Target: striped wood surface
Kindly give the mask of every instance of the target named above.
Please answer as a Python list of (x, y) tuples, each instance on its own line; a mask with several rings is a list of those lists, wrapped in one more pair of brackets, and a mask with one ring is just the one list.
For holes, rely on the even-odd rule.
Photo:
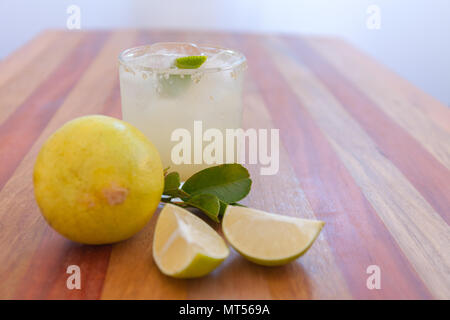
[[(0, 299), (112, 299), (116, 298), (161, 299), (241, 299), (312, 299), (450, 298), (450, 110), (342, 40), (331, 38), (304, 38), (288, 36), (269, 36), (229, 33), (169, 32), (120, 30), (116, 31), (80, 32), (47, 31), (41, 34), (12, 55), (0, 62)], [(284, 267), (269, 268), (253, 265), (234, 252), (213, 274), (198, 280), (176, 280), (165, 277), (159, 272), (151, 258), (151, 244), (155, 218), (132, 239), (112, 246), (84, 246), (68, 241), (49, 228), (40, 214), (33, 197), (32, 168), (41, 145), (50, 134), (68, 120), (85, 114), (103, 114), (121, 118), (117, 62), (117, 54), (126, 47), (159, 41), (188, 41), (221, 45), (241, 50), (247, 57), (249, 65), (245, 94), (244, 126), (255, 128), (280, 128), (280, 173), (274, 176), (259, 176), (257, 167), (249, 166), (255, 184), (245, 203), (253, 207), (282, 214), (325, 220), (326, 227), (307, 255)], [(80, 266), (82, 275), (82, 290), (66, 289), (66, 267), (73, 264)], [(381, 270), (381, 290), (369, 290), (366, 285), (368, 265), (378, 265)]]

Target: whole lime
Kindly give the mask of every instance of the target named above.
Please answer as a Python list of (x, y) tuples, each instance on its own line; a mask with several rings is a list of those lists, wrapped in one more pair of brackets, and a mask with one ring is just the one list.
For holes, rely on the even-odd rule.
[(163, 169), (158, 152), (151, 142), (137, 129), (128, 123), (106, 116), (95, 115), (77, 118), (65, 124), (59, 129), (45, 142), (36, 160), (33, 179), (35, 197), (44, 217), (51, 227), (67, 238), (85, 244), (104, 244), (117, 242), (129, 238), (142, 229), (152, 216), (160, 200), (164, 184)]

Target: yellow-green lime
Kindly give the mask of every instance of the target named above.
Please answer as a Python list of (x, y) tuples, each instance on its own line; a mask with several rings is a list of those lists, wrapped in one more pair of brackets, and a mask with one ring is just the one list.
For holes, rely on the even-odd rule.
[(207, 56), (188, 56), (184, 57), (181, 57), (176, 59), (175, 63), (178, 68), (183, 69), (196, 69), (200, 67), (207, 59)]
[(67, 123), (55, 132), (44, 144), (37, 158), (34, 169), (34, 187), (35, 197), (44, 217), (51, 227), (64, 236), (74, 241), (87, 244), (107, 244), (127, 239), (143, 228), (156, 210), (162, 194), (164, 181), (162, 164), (158, 152), (151, 142), (139, 130), (127, 123), (111, 117), (94, 115), (77, 118)]
[(153, 256), (155, 261), (161, 272), (169, 276), (177, 278), (192, 278), (204, 276), (214, 270), (229, 254), (229, 250), (224, 241), (217, 232), (201, 219), (183, 208), (170, 204), (166, 204), (162, 210), (158, 218), (155, 230), (153, 244)]
[(304, 219), (274, 214), (258, 210), (245, 207), (229, 205), (225, 211), (222, 223), (223, 232), (226, 238), (235, 249), (246, 258), (255, 263), (268, 266), (273, 266), (282, 265), (294, 260), (304, 254), (311, 246), (319, 234), (325, 223), (321, 221)]

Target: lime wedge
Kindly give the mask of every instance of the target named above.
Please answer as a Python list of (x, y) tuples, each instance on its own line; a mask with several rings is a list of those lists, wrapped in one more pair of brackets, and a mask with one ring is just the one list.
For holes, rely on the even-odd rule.
[[(164, 77), (160, 79), (159, 78), (160, 96), (166, 98), (176, 98), (185, 93), (192, 83), (191, 75), (188, 74), (184, 75), (172, 74), (167, 78)], [(180, 69), (196, 69), (200, 67), (206, 60), (208, 56), (187, 56), (175, 59), (175, 66)]]
[(155, 231), (153, 245), (153, 256), (156, 263), (161, 272), (169, 276), (177, 278), (193, 278), (203, 276), (214, 270), (229, 254), (229, 249), (220, 235), (204, 221), (188, 211), (175, 205), (166, 204), (159, 215)]
[(206, 60), (208, 56), (187, 56), (185, 57), (181, 57), (176, 59), (175, 64), (179, 69), (196, 69), (200, 67)]
[(321, 221), (309, 220), (274, 214), (246, 207), (234, 206), (229, 205), (226, 210), (223, 218), (222, 225), (223, 233), (231, 245), (241, 254), (249, 260), (255, 263), (268, 266), (273, 266), (282, 265), (294, 260), (304, 254), (311, 246), (319, 234), (325, 223)]

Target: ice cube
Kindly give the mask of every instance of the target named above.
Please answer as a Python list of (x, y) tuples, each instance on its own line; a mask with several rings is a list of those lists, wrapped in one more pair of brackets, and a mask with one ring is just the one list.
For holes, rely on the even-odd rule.
[(149, 52), (154, 54), (158, 54), (171, 55), (179, 57), (184, 56), (188, 56), (201, 55), (201, 51), (195, 44), (187, 43), (162, 42), (164, 43), (156, 43), (150, 46)]
[(219, 50), (221, 51), (211, 52), (208, 53), (208, 57), (204, 64), (200, 67), (203, 69), (204, 68), (217, 68), (221, 69), (230, 66), (235, 59), (233, 57), (228, 51), (224, 50)]
[(176, 58), (177, 57), (175, 57), (171, 55), (159, 54), (147, 53), (143, 55), (134, 59), (133, 62), (136, 65), (142, 66), (147, 68), (158, 69), (167, 69), (172, 67)]

